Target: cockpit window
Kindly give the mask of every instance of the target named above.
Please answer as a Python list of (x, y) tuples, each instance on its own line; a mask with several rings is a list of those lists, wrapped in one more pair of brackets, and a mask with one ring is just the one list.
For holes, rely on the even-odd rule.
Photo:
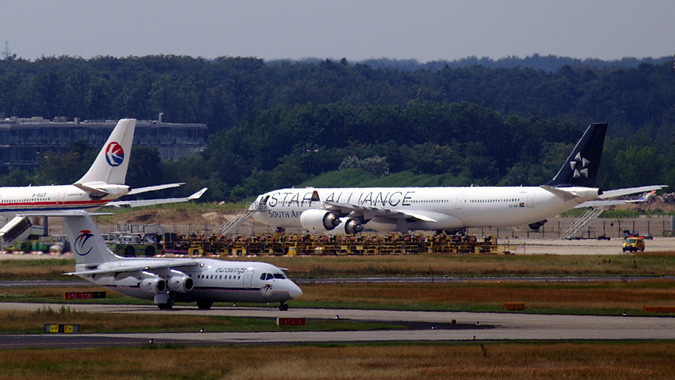
[(276, 273), (272, 274), (268, 273), (262, 273), (260, 277), (260, 280), (265, 280), (278, 279), (286, 279), (285, 275), (282, 273)]

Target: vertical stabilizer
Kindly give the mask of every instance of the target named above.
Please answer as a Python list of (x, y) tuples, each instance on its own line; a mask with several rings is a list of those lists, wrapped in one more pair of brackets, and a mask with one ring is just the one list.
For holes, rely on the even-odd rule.
[(58, 215), (63, 217), (65, 227), (68, 234), (72, 252), (77, 264), (89, 264), (94, 265), (106, 262), (115, 261), (119, 258), (109, 250), (104, 240), (92, 218), (88, 213), (79, 210), (64, 214)]
[(136, 119), (121, 119), (114, 129), (90, 168), (82, 178), (75, 183), (80, 184), (95, 183), (118, 184), (124, 184), (128, 167), (131, 149), (136, 123)]
[(574, 149), (553, 179), (546, 184), (549, 186), (570, 186), (595, 187), (602, 150), (603, 150), (604, 140), (607, 128), (607, 123), (594, 123), (589, 125), (585, 132), (576, 145)]

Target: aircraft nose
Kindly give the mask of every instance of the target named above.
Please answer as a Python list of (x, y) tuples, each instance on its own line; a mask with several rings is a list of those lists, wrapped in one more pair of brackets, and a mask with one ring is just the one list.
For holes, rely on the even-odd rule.
[(289, 289), (289, 296), (294, 299), (300, 297), (303, 293), (301, 289), (296, 284), (291, 282)]

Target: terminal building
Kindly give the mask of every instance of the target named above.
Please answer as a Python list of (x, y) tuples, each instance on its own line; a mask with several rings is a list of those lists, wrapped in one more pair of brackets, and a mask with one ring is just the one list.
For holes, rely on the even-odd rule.
[[(118, 120), (89, 120), (81, 121), (76, 118), (71, 121), (61, 118), (47, 120), (41, 117), (23, 118), (12, 117), (0, 120), (0, 174), (6, 174), (11, 170), (23, 170), (31, 172), (37, 167), (39, 154), (49, 151), (63, 154), (74, 141), (83, 140), (96, 149), (100, 149), (108, 138)], [(174, 160), (204, 149), (207, 144), (207, 125), (197, 123), (162, 123), (160, 114), (160, 120), (137, 120), (133, 143), (134, 146), (148, 146), (157, 147), (161, 160)]]

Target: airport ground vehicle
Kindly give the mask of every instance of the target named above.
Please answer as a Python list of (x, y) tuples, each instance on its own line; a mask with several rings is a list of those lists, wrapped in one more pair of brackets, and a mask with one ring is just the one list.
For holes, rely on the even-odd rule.
[(623, 246), (623, 252), (635, 252), (639, 251), (643, 252), (645, 249), (645, 244), (644, 239), (640, 236), (628, 236), (624, 239)]

